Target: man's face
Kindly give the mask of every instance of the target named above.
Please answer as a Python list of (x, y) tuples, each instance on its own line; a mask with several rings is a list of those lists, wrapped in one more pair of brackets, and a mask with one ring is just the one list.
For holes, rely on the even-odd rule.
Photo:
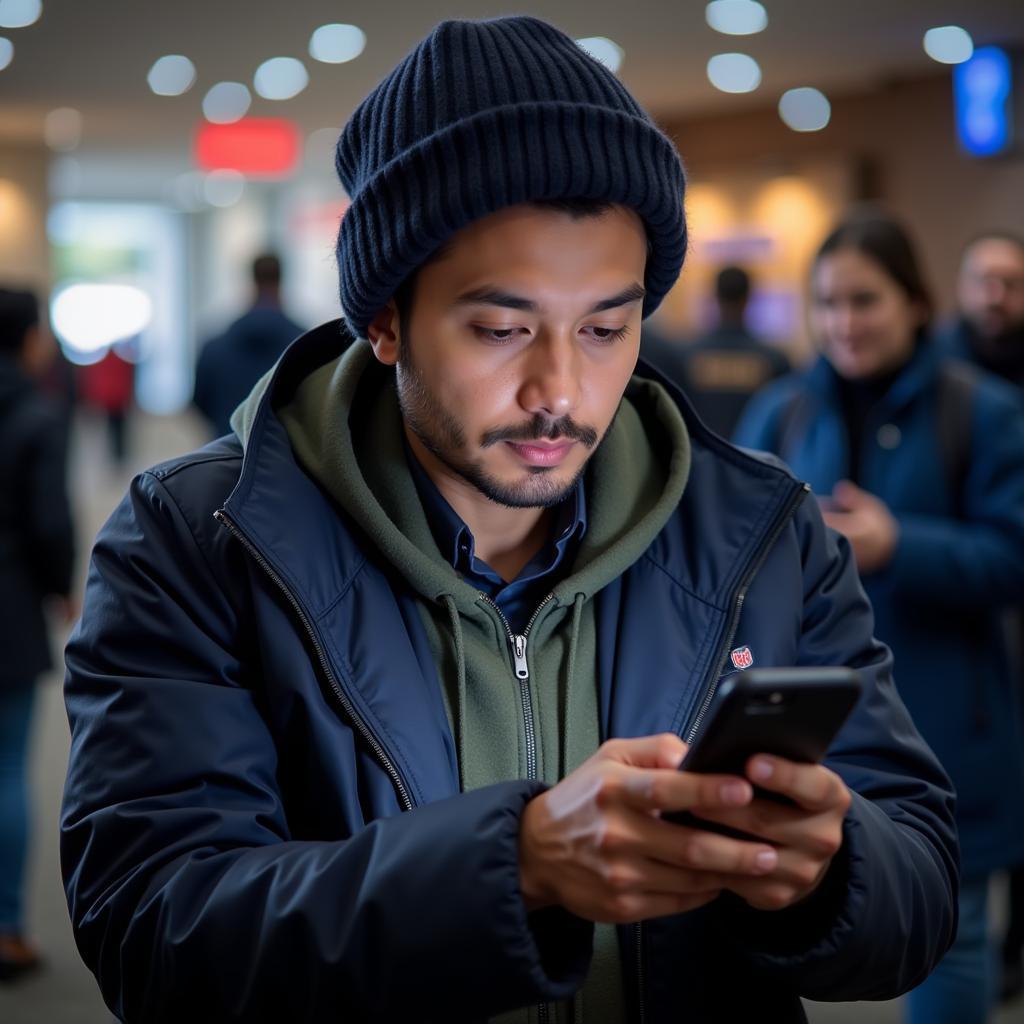
[(565, 497), (610, 425), (636, 363), (639, 348), (647, 238), (640, 218), (629, 209), (614, 206), (599, 216), (572, 217), (559, 212), (522, 204), (482, 218), (453, 237), (441, 257), (420, 269), (413, 305), (398, 346), (397, 378), (400, 401), (412, 446), (425, 465), (477, 490), (496, 503), (513, 507), (548, 507)]
[(1024, 329), (1024, 251), (1008, 239), (990, 238), (977, 241), (966, 251), (961, 267), (958, 284), (958, 299), (961, 313), (983, 339), (993, 339), (1012, 332)]

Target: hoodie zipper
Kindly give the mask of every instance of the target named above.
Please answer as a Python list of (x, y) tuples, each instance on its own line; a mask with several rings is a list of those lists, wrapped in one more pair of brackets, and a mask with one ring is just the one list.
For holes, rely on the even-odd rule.
[(392, 781), (403, 810), (413, 809), (413, 802), (399, 772), (367, 725), (359, 716), (338, 682), (325, 652), (307, 615), (286, 584), (259, 551), (248, 539), (222, 508), (214, 513), (214, 518), (231, 532), (261, 568), (278, 587), (296, 612), (316, 652), (321, 668), (333, 694), (343, 710), (369, 745)]
[(534, 612), (521, 635), (514, 633), (506, 617), (496, 602), (483, 592), (478, 592), (478, 599), (490, 606), (497, 614), (508, 636), (514, 665), (514, 671), (519, 685), (520, 701), (523, 714), (526, 744), (527, 778), (531, 780), (537, 780), (537, 763), (536, 740), (527, 654), (528, 636), (536, 620), (544, 608), (555, 599), (553, 592), (547, 595)]
[[(771, 550), (798, 507), (810, 491), (810, 486), (804, 482), (782, 508), (745, 573), (734, 594), (732, 609), (718, 657), (712, 664), (712, 672), (708, 685), (708, 690), (686, 738), (687, 743), (691, 743), (713, 700), (721, 674), (737, 631), (739, 620), (748, 590)], [(638, 1013), (638, 1024), (643, 1024), (645, 1016), (642, 922), (634, 925), (634, 936), (636, 955)]]
[[(514, 633), (506, 617), (496, 602), (483, 592), (478, 592), (479, 599), (495, 611), (505, 629), (510, 645), (516, 678), (519, 683), (520, 701), (524, 720), (527, 764), (527, 778), (533, 780), (537, 779), (537, 754), (529, 671), (527, 660), (527, 645), (530, 632), (541, 611), (555, 599), (553, 593), (547, 595), (534, 612), (521, 634)], [(547, 1024), (550, 1020), (550, 1008), (548, 1003), (540, 1003), (537, 1007), (538, 1024)]]

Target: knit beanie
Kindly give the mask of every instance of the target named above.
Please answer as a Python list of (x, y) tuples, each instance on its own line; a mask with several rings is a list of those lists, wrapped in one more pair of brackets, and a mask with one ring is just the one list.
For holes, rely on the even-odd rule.
[(441, 23), (365, 98), (344, 128), (336, 149), (336, 171), (350, 198), (337, 241), (341, 305), (351, 328), (360, 338), (403, 280), (458, 231), (473, 221), (508, 206), (543, 199), (597, 199), (629, 206), (644, 220), (649, 241), (644, 316), (654, 311), (677, 278), (685, 255), (684, 176), (677, 150), (611, 72), (555, 27), (533, 17), (518, 16), (479, 21), (454, 20)]

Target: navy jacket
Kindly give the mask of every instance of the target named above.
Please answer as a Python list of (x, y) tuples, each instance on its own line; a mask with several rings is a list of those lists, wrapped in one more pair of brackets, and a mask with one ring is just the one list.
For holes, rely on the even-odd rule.
[[(967, 469), (960, 496), (950, 492), (955, 483), (944, 461), (937, 423), (941, 354), (926, 343), (894, 383), (873, 414), (862, 441), (861, 485), (885, 501), (899, 521), (900, 537), (891, 565), (863, 580), (876, 614), (878, 634), (894, 651), (897, 685), (921, 732), (942, 761), (956, 787), (964, 874), (975, 875), (1024, 860), (1024, 749), (1000, 610), (1024, 600), (1024, 414), (1012, 387), (979, 371), (973, 391)], [(777, 452), (819, 494), (827, 495), (850, 470), (835, 373), (823, 358), (805, 374), (780, 381), (752, 402), (736, 434), (738, 443)], [(793, 395), (800, 391), (807, 401), (780, 451), (780, 420)]]
[[(518, 889), (517, 843), (519, 815), (540, 784), (518, 779), (460, 795), (453, 742), (415, 601), (297, 462), (273, 407), (314, 367), (336, 356), (343, 342), (336, 322), (309, 333), (288, 350), (257, 415), (244, 455), (236, 438), (225, 439), (140, 475), (96, 541), (81, 622), (67, 649), (67, 700), (74, 738), (62, 817), (62, 866), (77, 941), (112, 1010), (126, 1021), (482, 1020), (510, 1007), (567, 998), (585, 977), (592, 926), (558, 909), (527, 916)], [(949, 781), (917, 734), (891, 683), (889, 651), (872, 638), (872, 616), (846, 549), (827, 531), (802, 485), (779, 466), (737, 451), (702, 427), (679, 396), (692, 433), (693, 469), (679, 510), (643, 557), (597, 598), (600, 705), (605, 736), (637, 736), (671, 730), (688, 737), (733, 648), (749, 645), (757, 664), (846, 664), (861, 667), (868, 692), (831, 751), (830, 764), (855, 792), (832, 882), (804, 907), (770, 915), (724, 900), (696, 912), (621, 929), (631, 1018), (647, 1021), (803, 1020), (798, 995), (821, 999), (887, 998), (917, 983), (946, 950), (955, 928), (956, 846)]]
[(46, 596), (69, 594), (74, 560), (73, 530), (66, 488), (66, 435), (60, 414), (8, 354), (0, 354), (0, 689), (29, 687), (52, 663), (43, 603)]
[(230, 431), (229, 419), (233, 411), (248, 395), (256, 383), (272, 366), (292, 341), (304, 331), (275, 305), (257, 304), (231, 324), (224, 333), (203, 345), (198, 358), (193, 400), (210, 424), (215, 437)]

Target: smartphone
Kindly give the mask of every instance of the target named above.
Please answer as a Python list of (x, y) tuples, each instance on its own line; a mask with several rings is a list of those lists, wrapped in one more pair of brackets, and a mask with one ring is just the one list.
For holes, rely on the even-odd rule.
[[(759, 753), (775, 755), (795, 762), (816, 763), (822, 760), (838, 731), (857, 703), (863, 686), (856, 670), (842, 667), (787, 667), (748, 669), (722, 681), (703, 722), (679, 769), (687, 771), (744, 776), (747, 760)], [(699, 819), (686, 812), (662, 815), (667, 820), (735, 835), (735, 831)], [(755, 787), (755, 796), (788, 802), (785, 797)]]

